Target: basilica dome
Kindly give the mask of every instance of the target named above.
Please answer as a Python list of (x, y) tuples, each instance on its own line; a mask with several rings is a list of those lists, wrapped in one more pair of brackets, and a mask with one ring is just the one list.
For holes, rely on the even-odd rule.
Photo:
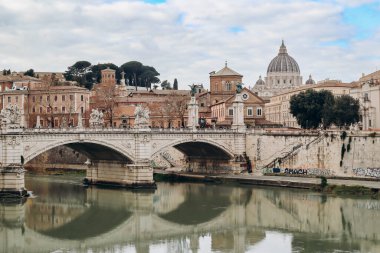
[(265, 83), (260, 74), (258, 81), (257, 79), (256, 85), (265, 85)]
[(298, 65), (296, 61), (292, 57), (288, 55), (286, 47), (284, 44), (284, 41), (282, 41), (282, 45), (280, 47), (278, 55), (271, 61), (268, 67), (267, 72), (268, 74), (271, 73), (285, 72), (296, 73), (300, 74), (300, 70)]
[(317, 83), (313, 80), (311, 75), (309, 75), (309, 79), (307, 80), (305, 84), (309, 85), (314, 84), (315, 84)]

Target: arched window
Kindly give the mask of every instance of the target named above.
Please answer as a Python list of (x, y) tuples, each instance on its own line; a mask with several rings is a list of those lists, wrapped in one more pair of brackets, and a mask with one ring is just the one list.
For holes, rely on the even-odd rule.
[(226, 82), (225, 87), (227, 91), (231, 91), (232, 87), (231, 89), (231, 83), (230, 82)]

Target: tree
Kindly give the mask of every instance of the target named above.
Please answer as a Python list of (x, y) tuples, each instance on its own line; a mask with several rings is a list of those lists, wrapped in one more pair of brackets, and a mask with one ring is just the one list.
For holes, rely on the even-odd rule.
[(9, 68), (8, 70), (4, 69), (3, 70), (2, 72), (4, 76), (9, 75), (11, 74), (11, 70)]
[(347, 127), (359, 121), (359, 107), (360, 109), (359, 101), (355, 99), (348, 95), (343, 95), (335, 98), (335, 101), (333, 109), (334, 119), (333, 121), (336, 126), (341, 127)]
[(144, 87), (148, 90), (149, 89), (151, 89), (152, 84), (155, 84), (160, 82), (160, 78), (156, 77), (160, 75), (154, 67), (150, 66), (146, 66), (141, 63), (142, 62), (134, 61), (130, 61), (120, 66), (120, 70), (125, 72), (126, 78), (128, 79), (129, 85), (134, 85), (137, 91), (137, 87)]
[(172, 90), (171, 83), (169, 81), (165, 80), (161, 82), (161, 88), (164, 90)]
[(25, 76), (35, 77), (35, 73), (33, 69), (30, 69), (25, 72), (24, 73)]
[(291, 97), (290, 102), (290, 113), (297, 119), (297, 123), (303, 128), (308, 128), (306, 129), (315, 128), (319, 127), (322, 123), (323, 127), (331, 126), (331, 119), (332, 115), (327, 114), (331, 108), (333, 104), (334, 98), (330, 91), (322, 91), (318, 92), (311, 89), (305, 91)]
[(111, 128), (113, 125), (115, 112), (116, 102), (116, 97), (117, 93), (115, 84), (111, 86), (102, 87), (98, 92), (97, 90), (98, 98), (100, 103), (101, 109), (102, 109), (104, 113), (105, 119), (109, 121)]
[(333, 124), (334, 114), (332, 109), (334, 105), (335, 101), (334, 95), (329, 91), (323, 90), (319, 92), (321, 97), (323, 98), (323, 103), (322, 114), (321, 123), (323, 128), (325, 129), (329, 127)]
[(89, 89), (91, 89), (93, 84), (93, 74), (91, 70), (91, 63), (87, 61), (78, 61), (73, 65), (67, 68), (69, 69), (64, 73), (64, 77), (69, 81), (76, 81), (80, 86), (85, 87)]
[(334, 97), (330, 91), (323, 90), (321, 91), (317, 91), (311, 89), (300, 93), (291, 97), (290, 102), (290, 113), (297, 119), (297, 123), (303, 128), (316, 128), (320, 126), (326, 129), (327, 128), (334, 124), (339, 127), (346, 127), (359, 121), (359, 101), (354, 99), (348, 95), (343, 95), (339, 97)]
[(174, 93), (173, 95), (174, 97), (172, 104), (173, 103), (176, 109), (177, 114), (181, 122), (181, 127), (185, 127), (185, 123), (184, 121), (185, 115), (187, 111), (187, 107), (188, 101), (189, 100), (188, 96), (181, 95), (177, 95)]
[(135, 88), (137, 91), (138, 83), (138, 78), (142, 71), (143, 64), (137, 61), (132, 61), (125, 63), (119, 67), (125, 72), (125, 74), (129, 81), (129, 84), (131, 84), (136, 87)]
[(156, 76), (155, 77), (156, 73), (150, 70), (145, 70), (140, 76), (141, 81), (142, 85), (144, 85), (147, 90), (152, 88), (151, 87), (152, 83), (159, 83), (160, 81)]
[(173, 88), (174, 90), (178, 90), (178, 82), (176, 78), (174, 79)]

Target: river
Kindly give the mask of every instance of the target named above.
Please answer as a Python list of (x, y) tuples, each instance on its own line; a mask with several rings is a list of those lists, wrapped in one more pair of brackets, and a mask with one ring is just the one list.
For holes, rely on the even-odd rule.
[(156, 191), (133, 191), (82, 186), (80, 176), (35, 176), (27, 175), (26, 180), (26, 187), (34, 193), (35, 197), (27, 199), (25, 203), (16, 203), (2, 202), (0, 206), (0, 252), (12, 253), (35, 252), (137, 252), (141, 253), (180, 252), (249, 252), (254, 253), (327, 252), (356, 252), (375, 253), (380, 252), (380, 201), (369, 198), (345, 198), (323, 195), (309, 191), (280, 188), (261, 188), (238, 185), (223, 185), (192, 183), (158, 183)]

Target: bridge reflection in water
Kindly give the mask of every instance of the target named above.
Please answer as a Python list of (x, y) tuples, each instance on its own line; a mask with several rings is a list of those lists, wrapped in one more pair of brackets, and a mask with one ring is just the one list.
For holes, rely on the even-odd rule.
[(136, 192), (91, 187), (84, 189), (78, 178), (60, 177), (29, 177), (26, 182), (28, 188), (34, 189), (35, 198), (28, 199), (26, 203), (1, 203), (0, 208), (0, 252), (51, 252), (57, 250), (80, 252), (200, 252), (208, 251), (237, 252), (332, 252), (336, 249), (352, 252), (380, 252), (380, 200), (327, 197), (304, 191), (246, 187), (225, 185), (179, 184), (159, 183), (156, 192)]

